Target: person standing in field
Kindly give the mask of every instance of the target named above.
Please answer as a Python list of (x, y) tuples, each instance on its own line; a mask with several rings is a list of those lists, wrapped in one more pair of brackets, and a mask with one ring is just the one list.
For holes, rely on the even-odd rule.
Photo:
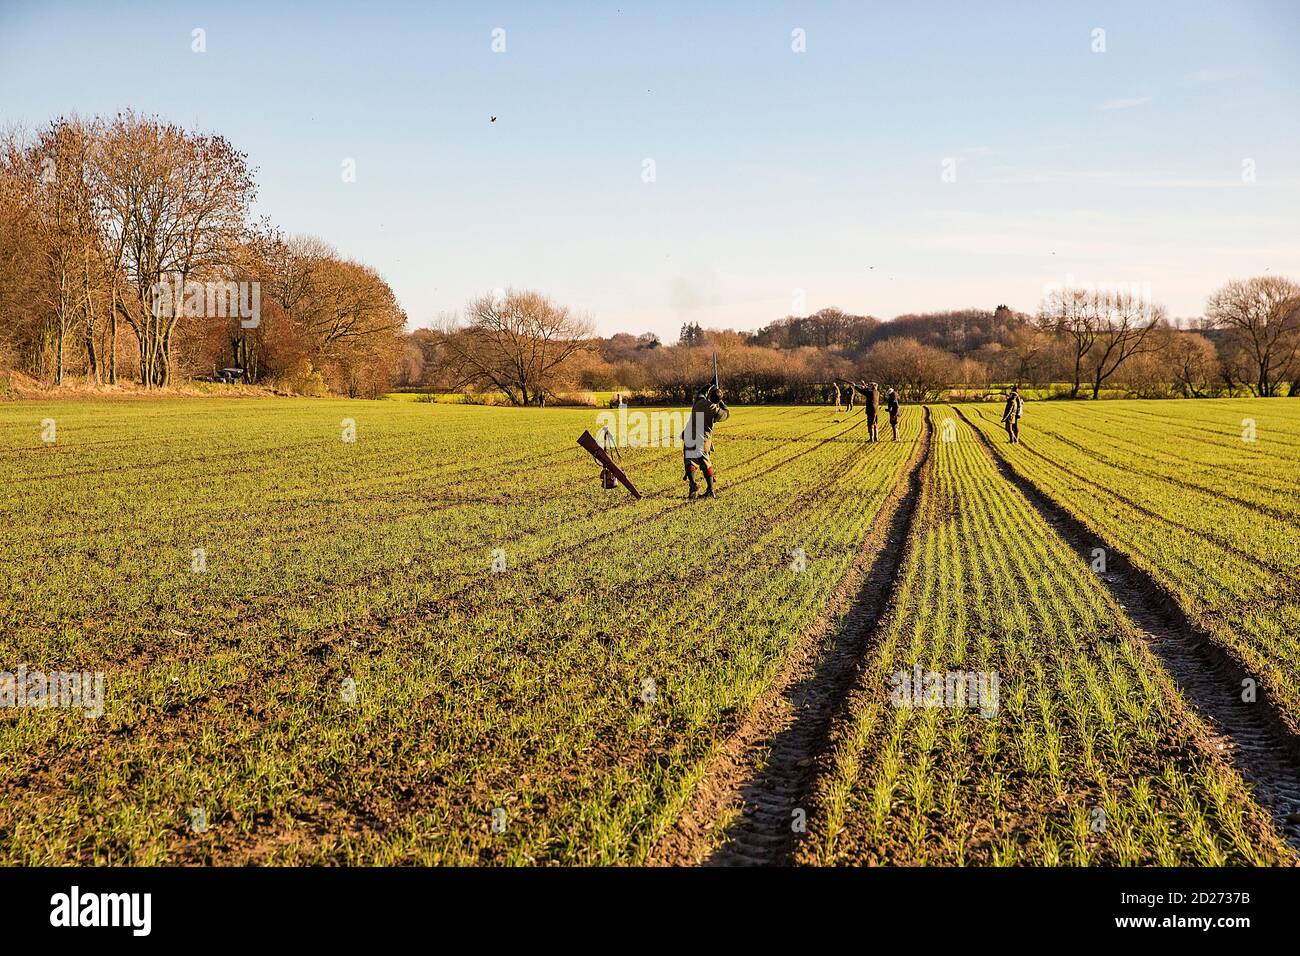
[(842, 399), (840, 385), (836, 380), (831, 383), (835, 401), (836, 412), (838, 415), (842, 410)]
[(1008, 396), (1004, 409), (1002, 420), (1006, 428), (1011, 443), (1019, 443), (1019, 421), (1023, 413), (1023, 400), (1019, 393), (1017, 385), (1013, 385)]
[(717, 385), (710, 385), (698, 394), (693, 405), (685, 428), (681, 436), (683, 442), (685, 474), (683, 478), (689, 482), (688, 499), (695, 499), (698, 494), (696, 470), (702, 470), (706, 485), (705, 498), (715, 498), (712, 433), (715, 425), (729, 417), (729, 410)]
[(891, 387), (888, 391), (885, 398), (884, 403), (885, 408), (888, 413), (892, 432), (892, 440), (898, 442), (898, 421), (900, 410), (900, 403), (896, 390)]
[(863, 391), (864, 401), (864, 408), (869, 429), (869, 441), (878, 442), (878, 418), (880, 406), (880, 395), (878, 382), (870, 382)]

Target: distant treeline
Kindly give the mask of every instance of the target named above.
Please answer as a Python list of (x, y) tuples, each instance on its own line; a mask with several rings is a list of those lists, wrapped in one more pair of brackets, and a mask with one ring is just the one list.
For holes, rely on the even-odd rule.
[(972, 389), (1016, 383), (1070, 397), (1099, 397), (1103, 392), (1145, 398), (1300, 395), (1300, 286), (1285, 278), (1267, 276), (1227, 283), (1208, 299), (1205, 317), (1171, 322), (1163, 308), (1133, 291), (1066, 287), (1051, 291), (1032, 315), (1005, 307), (898, 316), (889, 322), (828, 307), (809, 316), (787, 316), (752, 332), (683, 326), (676, 343), (665, 344), (654, 333), (590, 337), (590, 324), (534, 293), (509, 293), (476, 301), (463, 321), (452, 316), (436, 328), (413, 331), (396, 380), (401, 388), (497, 393), (518, 404), (535, 404), (574, 391), (621, 392), (630, 400), (685, 402), (711, 375), (711, 356), (717, 352), (727, 390), (742, 403), (827, 401), (837, 380), (874, 380), (897, 388), (907, 401), (930, 401), (954, 386)]

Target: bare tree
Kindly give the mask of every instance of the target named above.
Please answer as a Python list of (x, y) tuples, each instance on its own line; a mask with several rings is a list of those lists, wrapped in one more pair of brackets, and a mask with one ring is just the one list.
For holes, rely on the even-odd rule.
[(190, 133), (173, 125), (124, 113), (107, 126), (103, 150), (106, 227), (109, 245), (122, 250), (127, 294), (114, 298), (117, 311), (134, 331), (139, 346), (141, 379), (146, 388), (170, 385), (173, 333), (182, 312), (163, 292), (167, 285), (183, 289), (190, 280), (200, 280), (229, 267), (233, 249), (244, 234), (248, 209), (256, 190), (245, 157), (221, 136)]
[[(264, 220), (250, 227), (246, 240), (232, 252), (231, 279), (260, 283), (261, 314), (255, 326), (236, 319), (226, 323), (223, 333), (233, 367), (242, 369), (245, 383), (256, 383), (278, 362), (280, 372), (320, 358), (326, 335), (315, 336), (313, 325), (323, 326), (326, 333), (332, 326), (348, 324), (347, 317), (328, 316), (318, 275), (340, 257), (323, 240), (310, 236), (287, 237), (277, 228)], [(389, 317), (394, 320), (385, 327), (396, 327), (395, 299)], [(371, 331), (377, 331), (386, 324), (375, 323)], [(352, 320), (353, 325), (362, 320), (359, 315)]]
[(73, 241), (76, 249), (77, 288), (76, 292), (81, 342), (85, 356), (87, 379), (98, 383), (102, 381), (99, 339), (101, 322), (107, 310), (103, 305), (104, 291), (110, 280), (110, 269), (105, 257), (105, 239), (98, 165), (102, 128), (98, 121), (87, 123), (75, 118), (62, 123), (61, 132), (65, 143), (60, 174), (68, 199)]
[(264, 262), (264, 291), (267, 297), (279, 304), (286, 318), (291, 322), (298, 321), (299, 307), (313, 291), (313, 279), (324, 262), (339, 258), (332, 248), (322, 240), (313, 236), (296, 236), (286, 239), (277, 232), (272, 232), (264, 238), (261, 244), (261, 252)]
[(78, 118), (56, 120), (40, 132), (27, 150), (24, 166), (24, 178), (32, 196), (44, 269), (47, 312), (46, 336), (54, 352), (54, 384), (62, 384), (65, 368), (65, 346), (73, 321), (91, 301), (88, 287), (92, 270), (89, 253), (97, 238), (94, 230), (87, 170), (90, 159), (91, 131)]
[(1173, 338), (1169, 346), (1168, 359), (1172, 374), (1174, 386), (1183, 397), (1190, 398), (1205, 397), (1219, 369), (1218, 352), (1213, 342), (1201, 334), (1187, 331), (1173, 332)]
[(27, 152), (21, 132), (15, 128), (0, 132), (0, 315), (5, 319), (0, 324), (0, 367), (24, 365), (33, 370), (39, 362), (39, 347), (48, 318), (42, 314), (44, 261), (41, 247), (39, 218), (35, 204)]
[(577, 353), (594, 348), (590, 343), (593, 327), (591, 321), (573, 316), (568, 308), (559, 305), (536, 292), (508, 290), (501, 296), (485, 295), (468, 304), (465, 324), (445, 328), (445, 354), (459, 386), (496, 388), (515, 405), (541, 404), (560, 382), (566, 362)]
[(911, 338), (891, 338), (877, 343), (868, 351), (862, 362), (861, 371), (866, 377), (897, 389), (903, 400), (910, 402), (933, 401), (946, 388), (956, 384), (962, 373), (959, 361), (947, 352), (922, 344)]
[(1007, 348), (1014, 360), (1014, 380), (1019, 383), (1039, 384), (1042, 377), (1041, 372), (1044, 365), (1043, 354), (1046, 344), (1046, 337), (1040, 329), (1029, 324), (1011, 331)]
[(1162, 343), (1152, 332), (1165, 318), (1164, 306), (1154, 305), (1143, 297), (1131, 291), (1095, 290), (1089, 294), (1090, 306), (1085, 312), (1092, 316), (1092, 323), (1095, 330), (1095, 349), (1091, 362), (1092, 398), (1096, 400), (1104, 383), (1133, 356), (1157, 350)]
[(1035, 323), (1038, 329), (1068, 343), (1073, 370), (1071, 397), (1078, 397), (1081, 388), (1086, 358), (1095, 344), (1098, 334), (1097, 318), (1094, 312), (1093, 293), (1089, 290), (1074, 288), (1065, 288), (1050, 292), (1041, 305)]
[(654, 350), (647, 355), (645, 361), (646, 378), (660, 393), (675, 401), (689, 402), (693, 394), (710, 375), (710, 354), (707, 348), (679, 344)]
[(1278, 395), (1278, 386), (1294, 368), (1300, 348), (1300, 285), (1281, 276), (1258, 276), (1250, 279), (1230, 281), (1210, 296), (1207, 302), (1206, 315), (1216, 326), (1227, 330), (1229, 341), (1248, 356), (1253, 366), (1253, 391), (1259, 398)]
[(1218, 376), (1223, 390), (1228, 397), (1235, 397), (1239, 394), (1252, 394), (1255, 387), (1251, 384), (1256, 374), (1253, 360), (1239, 343), (1223, 340), (1218, 347)]
[(399, 330), (407, 321), (391, 289), (372, 267), (336, 258), (326, 258), (317, 261), (310, 276), (310, 291), (303, 301), (307, 307), (295, 319), (307, 329), (318, 351), (324, 354), (334, 353), (345, 344), (358, 341), (383, 332)]

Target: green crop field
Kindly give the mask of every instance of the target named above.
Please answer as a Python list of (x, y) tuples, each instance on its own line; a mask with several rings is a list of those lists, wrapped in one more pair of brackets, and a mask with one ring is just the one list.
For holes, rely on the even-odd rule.
[[(965, 424), (944, 415), (946, 441), (936, 442), (914, 530), (901, 604), (874, 650), (823, 787), (824, 822), (808, 853), (810, 860), (958, 864), (1178, 864), (1275, 863), (1287, 857), (1264, 817), (1249, 804), (1241, 779), (1194, 746), (1207, 736), (1092, 571), (997, 471), (993, 461)], [(970, 709), (893, 706), (890, 676), (917, 667), (928, 673), (975, 669), (1000, 675), (1000, 702), (995, 719)]]
[[(1085, 414), (1079, 407), (1057, 403), (1036, 406), (1029, 423), (1034, 439), (1006, 452), (1014, 466), (1087, 523), (1103, 545), (1128, 554), (1178, 600), (1192, 619), (1237, 653), (1278, 700), (1292, 730), (1300, 730), (1300, 524), (1300, 403), (1228, 400), (1189, 403), (1109, 402)], [(1001, 427), (988, 408), (967, 408), (971, 421), (991, 436), (1001, 436)]]
[[(0, 671), (103, 673), (102, 714), (61, 707), (0, 707), (0, 863), (682, 864), (701, 861), (944, 864), (1295, 864), (1300, 805), (1293, 759), (1262, 759), (1300, 729), (1300, 405), (1286, 400), (1031, 402), (1019, 446), (1007, 445), (995, 404), (903, 408), (900, 442), (868, 443), (864, 420), (810, 407), (739, 407), (717, 430), (718, 500), (686, 501), (679, 447), (625, 447), (622, 463), (645, 497), (604, 489), (576, 436), (599, 428), (597, 409), (516, 409), (408, 401), (177, 399), (0, 403)], [(979, 701), (898, 692), (904, 674), (978, 678)], [(1216, 692), (1240, 702), (1242, 675), (1257, 683), (1261, 722), (1223, 711)], [(1084, 545), (1093, 543), (1122, 570), (1100, 574)], [(1194, 681), (1204, 644), (1218, 655)]]

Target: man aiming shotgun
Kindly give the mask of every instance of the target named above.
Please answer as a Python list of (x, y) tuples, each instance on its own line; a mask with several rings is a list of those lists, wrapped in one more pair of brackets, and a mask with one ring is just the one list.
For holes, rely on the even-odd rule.
[(869, 433), (869, 442), (878, 442), (878, 422), (880, 406), (880, 393), (878, 384), (870, 381), (862, 391), (864, 402), (864, 407)]
[(716, 358), (714, 354), (714, 378), (712, 383), (699, 392), (694, 402), (685, 428), (681, 436), (683, 442), (685, 478), (689, 483), (688, 498), (693, 499), (698, 496), (698, 486), (695, 473), (697, 469), (702, 470), (706, 484), (705, 498), (715, 498), (712, 456), (712, 432), (715, 425), (729, 417), (729, 409), (724, 401), (718, 378)]

